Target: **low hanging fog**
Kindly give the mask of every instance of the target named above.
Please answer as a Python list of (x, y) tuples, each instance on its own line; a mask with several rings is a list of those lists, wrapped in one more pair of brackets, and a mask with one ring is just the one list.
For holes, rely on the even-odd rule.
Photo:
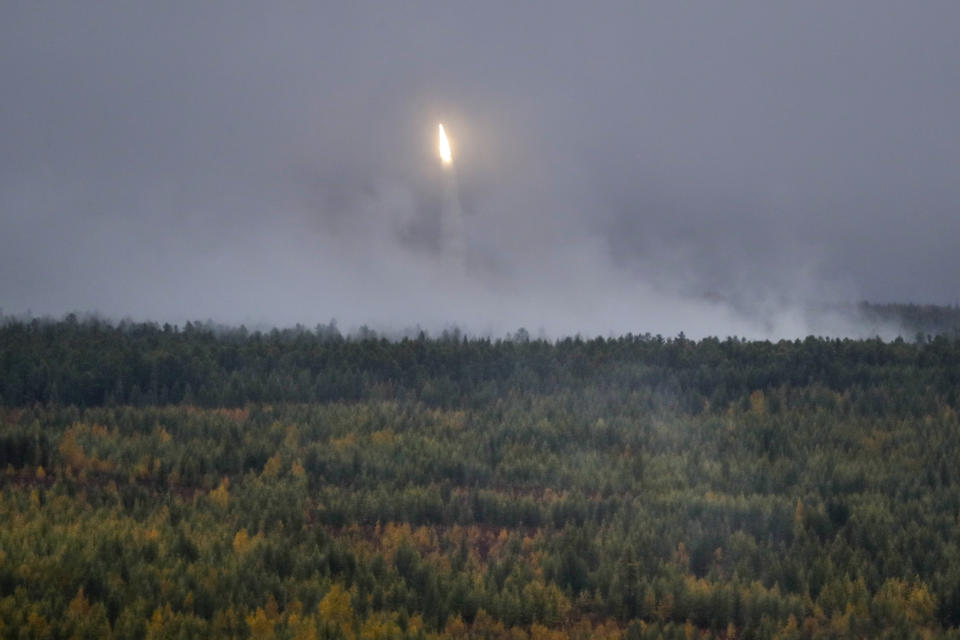
[[(262, 325), (328, 322), (396, 331), (418, 326), (434, 331), (456, 325), (470, 332), (500, 335), (524, 326), (534, 335), (641, 333), (766, 337), (893, 334), (897, 328), (872, 325), (833, 306), (860, 300), (955, 304), (958, 291), (960, 216), (960, 42), (956, 37), (960, 6), (954, 2), (901, 3), (883, 0), (869, 3), (360, 3), (165, 2), (8, 2), (0, 9), (0, 308), (7, 314), (93, 312), (114, 318), (183, 322), (189, 318)], [(448, 268), (444, 222), (450, 211), (451, 178), (462, 223), (463, 268)], [(437, 153), (437, 122), (446, 125), (453, 148), (452, 178), (445, 175)]]

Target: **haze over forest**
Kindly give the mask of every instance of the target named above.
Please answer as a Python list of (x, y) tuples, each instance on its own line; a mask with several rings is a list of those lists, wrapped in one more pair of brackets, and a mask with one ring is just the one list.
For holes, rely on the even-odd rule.
[[(633, 332), (758, 337), (896, 334), (896, 330), (824, 306), (858, 301), (957, 304), (960, 179), (960, 42), (956, 37), (960, 6), (952, 2), (901, 3), (883, 0), (867, 3), (568, 3), (349, 3), (342, 6), (263, 3), (4, 3), (0, 11), (0, 304), (4, 313), (62, 314), (73, 311), (163, 321), (211, 318), (217, 322), (314, 326), (335, 316), (342, 327), (463, 329), (500, 334), (522, 326), (551, 335)], [(434, 137), (440, 120), (450, 131), (465, 232), (467, 272), (453, 274), (441, 266), (444, 187)]]

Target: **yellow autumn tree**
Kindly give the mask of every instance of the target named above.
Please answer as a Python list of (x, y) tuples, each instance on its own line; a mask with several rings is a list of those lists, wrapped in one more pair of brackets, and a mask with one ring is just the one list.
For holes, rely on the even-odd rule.
[(229, 477), (224, 477), (217, 489), (210, 492), (209, 496), (212, 502), (217, 505), (221, 509), (226, 509), (229, 502)]
[[(562, 631), (549, 628), (539, 624), (532, 624), (530, 631), (530, 640), (567, 640), (567, 635)], [(454, 636), (458, 638), (463, 636)]]
[(908, 609), (907, 614), (909, 619), (916, 624), (927, 624), (931, 622), (937, 606), (935, 597), (925, 583), (916, 583), (911, 589), (908, 601)]
[(269, 617), (264, 608), (258, 607), (253, 614), (246, 616), (245, 620), (250, 629), (251, 637), (260, 640), (272, 640), (276, 638), (275, 621)]
[(483, 609), (481, 607), (476, 614), (472, 627), (472, 631), (473, 635), (479, 638), (499, 637), (504, 634), (504, 626), (502, 622), (494, 618)]
[(279, 453), (268, 459), (261, 474), (263, 478), (273, 478), (277, 476), (283, 468), (283, 464)]
[(242, 528), (235, 536), (233, 542), (234, 551), (239, 555), (243, 555), (251, 550), (262, 540), (263, 536), (262, 532), (258, 532), (252, 539), (245, 528)]
[(914, 624), (925, 624), (930, 622), (936, 609), (936, 602), (933, 595), (924, 583), (910, 584), (904, 580), (896, 578), (891, 578), (884, 582), (874, 598), (873, 602), (875, 611), (889, 623), (905, 619)]
[(463, 622), (462, 618), (459, 614), (456, 616), (448, 619), (445, 629), (445, 633), (452, 638), (460, 638), (466, 636), (467, 630), (467, 625)]
[(298, 614), (291, 614), (287, 621), (287, 628), (292, 637), (292, 640), (318, 640), (318, 635), (316, 621), (312, 616), (302, 617)]
[(774, 636), (775, 640), (798, 640), (801, 638), (801, 634), (797, 619), (792, 613), (789, 617), (787, 622), (783, 628)]
[(87, 458), (82, 446), (77, 439), (77, 427), (72, 427), (65, 432), (58, 449), (68, 470), (81, 471), (87, 466)]
[(354, 614), (350, 600), (350, 594), (338, 584), (334, 584), (318, 605), (318, 614), (321, 622), (329, 627), (338, 631), (349, 640), (354, 639)]
[(293, 462), (291, 466), (291, 474), (296, 478), (301, 480), (306, 479), (306, 473), (302, 463), (299, 459)]
[(110, 638), (111, 630), (104, 605), (100, 603), (92, 604), (86, 598), (82, 586), (73, 600), (69, 603), (65, 616), (64, 625), (70, 638), (84, 639), (89, 638)]
[[(382, 612), (378, 612), (370, 616), (363, 624), (360, 631), (360, 640), (390, 640), (402, 636), (402, 630), (395, 620), (395, 614)], [(462, 634), (453, 637), (465, 637)], [(464, 634), (467, 628), (464, 625)]]
[[(27, 637), (34, 638), (49, 638), (53, 637), (52, 627), (43, 616), (37, 613), (36, 608), (30, 612), (27, 617), (26, 632), (27, 630)], [(2, 634), (2, 626), (0, 626), (0, 634)]]

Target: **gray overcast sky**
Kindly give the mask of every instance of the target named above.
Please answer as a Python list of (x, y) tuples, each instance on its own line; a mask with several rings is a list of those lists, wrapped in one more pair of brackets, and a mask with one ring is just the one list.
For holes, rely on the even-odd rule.
[[(791, 335), (812, 330), (801, 310), (807, 302), (871, 300), (954, 303), (960, 300), (960, 45), (960, 2), (701, 2), (561, 3), (5, 2), (0, 5), (0, 307), (5, 313), (87, 311), (145, 319), (209, 318), (229, 322), (369, 324), (381, 328), (464, 326), (475, 331), (544, 330), (551, 334), (623, 331), (701, 334)], [(451, 133), (466, 239), (468, 272), (451, 275), (442, 262), (443, 176), (436, 155), (436, 122), (443, 120)], [(838, 324), (813, 330), (851, 332)]]

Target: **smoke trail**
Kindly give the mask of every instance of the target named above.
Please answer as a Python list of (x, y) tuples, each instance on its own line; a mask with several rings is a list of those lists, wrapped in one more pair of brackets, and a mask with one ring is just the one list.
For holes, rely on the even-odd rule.
[(464, 275), (467, 269), (466, 242), (462, 207), (460, 201), (458, 184), (456, 175), (452, 167), (448, 165), (445, 169), (444, 184), (443, 207), (441, 223), (441, 252), (444, 268), (449, 270), (449, 274)]

